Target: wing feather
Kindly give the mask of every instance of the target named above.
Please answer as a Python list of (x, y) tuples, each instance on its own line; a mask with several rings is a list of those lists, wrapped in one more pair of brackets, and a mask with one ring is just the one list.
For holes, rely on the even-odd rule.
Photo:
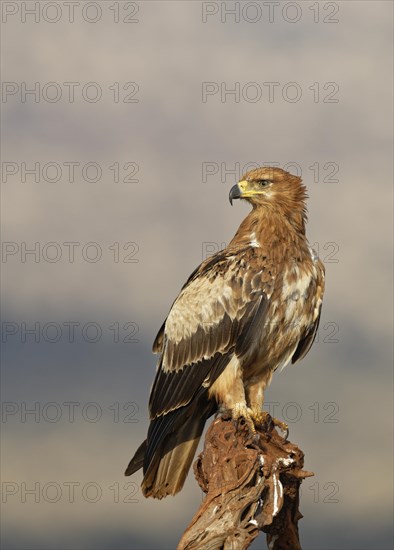
[(227, 365), (231, 357), (231, 353), (226, 354), (216, 353), (212, 358), (188, 365), (183, 370), (165, 372), (159, 367), (152, 389), (149, 403), (149, 407), (152, 419), (170, 412), (180, 407), (187, 405), (206, 384), (210, 385), (221, 373)]
[(317, 302), (315, 318), (313, 323), (301, 338), (291, 360), (292, 365), (305, 357), (309, 351), (316, 337), (319, 325), (321, 314), (322, 304), (322, 300), (324, 292), (325, 282), (325, 270), (324, 265), (319, 259), (317, 262), (317, 268), (319, 276), (313, 288), (313, 294), (317, 296)]
[(309, 351), (316, 337), (317, 332), (319, 325), (321, 314), (321, 307), (320, 305), (319, 313), (316, 320), (310, 329), (306, 333), (301, 340), (300, 340), (291, 360), (291, 363), (294, 364), (305, 357)]
[(262, 330), (268, 302), (267, 296), (264, 291), (264, 281), (260, 277), (260, 285), (256, 281), (256, 272), (246, 258), (248, 250), (229, 253), (219, 253), (202, 264), (189, 278), (172, 307), (155, 340), (154, 350), (161, 352), (155, 380), (152, 387), (149, 405), (151, 420), (165, 414), (189, 403), (202, 388), (211, 385), (226, 367), (235, 351), (238, 355), (244, 354), (250, 346), (257, 344), (256, 331)]

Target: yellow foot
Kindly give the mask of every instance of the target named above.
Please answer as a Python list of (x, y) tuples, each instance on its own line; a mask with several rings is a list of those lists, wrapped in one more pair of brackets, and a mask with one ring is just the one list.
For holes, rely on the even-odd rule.
[(233, 407), (231, 412), (233, 420), (237, 423), (243, 421), (247, 426), (252, 434), (255, 435), (256, 431), (252, 415), (252, 410), (247, 407), (245, 403), (236, 403)]
[(264, 411), (257, 407), (251, 408), (251, 416), (253, 420), (255, 425), (264, 425), (268, 427), (272, 424), (276, 427), (279, 427), (283, 433), (285, 439), (287, 439), (289, 431), (288, 425), (284, 422), (278, 419), (272, 417), (268, 412)]
[(288, 425), (284, 422), (271, 416), (268, 412), (264, 411), (259, 407), (253, 407), (251, 408), (247, 407), (245, 403), (236, 403), (231, 410), (231, 416), (234, 422), (240, 423), (243, 422), (248, 428), (253, 435), (256, 435), (256, 426), (262, 426), (269, 430), (271, 426), (277, 427), (281, 430), (285, 439), (287, 439), (289, 430)]

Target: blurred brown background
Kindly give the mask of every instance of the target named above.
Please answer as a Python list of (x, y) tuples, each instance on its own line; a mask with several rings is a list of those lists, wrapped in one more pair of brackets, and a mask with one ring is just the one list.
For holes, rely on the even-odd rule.
[[(308, 236), (327, 266), (327, 289), (318, 341), (302, 364), (276, 375), (267, 394), (268, 408), (290, 424), (290, 437), (306, 452), (306, 468), (316, 473), (303, 484), (301, 533), (306, 550), (391, 549), (392, 461), (392, 130), (392, 3), (383, 1), (295, 2), (207, 2), (192, 1), (2, 2), (2, 354), (2, 480), (2, 541), (4, 549), (173, 549), (202, 496), (191, 474), (181, 495), (159, 502), (144, 499), (139, 491), (140, 475), (124, 479), (123, 469), (147, 430), (147, 401), (156, 361), (149, 347), (182, 283), (203, 258), (226, 245), (247, 212), (247, 204), (228, 205), (228, 191), (245, 167), (273, 163), (301, 174), (310, 192)], [(253, 547), (265, 547), (263, 537)]]

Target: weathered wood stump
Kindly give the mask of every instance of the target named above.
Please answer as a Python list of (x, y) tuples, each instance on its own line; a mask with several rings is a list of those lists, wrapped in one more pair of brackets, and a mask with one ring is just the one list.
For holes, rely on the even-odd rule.
[(242, 550), (247, 548), (262, 530), (267, 534), (267, 542), (269, 550), (301, 550), (298, 531), (298, 520), (302, 518), (299, 508), (299, 489), (303, 479), (314, 474), (303, 470), (304, 453), (296, 446), (280, 436), (272, 423), (258, 430), (254, 437), (244, 423), (235, 424), (230, 418), (219, 417), (213, 421), (207, 432), (203, 451), (198, 457), (194, 465), (195, 476), (201, 488), (206, 495), (198, 511), (179, 542), (178, 550)]

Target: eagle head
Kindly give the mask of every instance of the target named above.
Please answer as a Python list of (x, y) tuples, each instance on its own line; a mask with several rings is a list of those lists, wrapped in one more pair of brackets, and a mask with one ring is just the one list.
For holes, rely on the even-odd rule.
[(243, 175), (239, 183), (232, 187), (229, 194), (230, 203), (232, 204), (233, 199), (245, 199), (255, 207), (262, 206), (270, 207), (274, 205), (280, 207), (280, 205), (295, 210), (305, 210), (305, 202), (307, 197), (306, 190), (300, 177), (293, 175), (286, 171), (276, 167), (262, 167), (252, 170)]
[(229, 195), (230, 204), (235, 199), (246, 199), (253, 207), (253, 209), (262, 208), (275, 212), (289, 220), (295, 226), (297, 230), (304, 232), (307, 217), (306, 202), (308, 195), (300, 177), (293, 175), (278, 167), (261, 167), (245, 173), (240, 181), (231, 188)]

